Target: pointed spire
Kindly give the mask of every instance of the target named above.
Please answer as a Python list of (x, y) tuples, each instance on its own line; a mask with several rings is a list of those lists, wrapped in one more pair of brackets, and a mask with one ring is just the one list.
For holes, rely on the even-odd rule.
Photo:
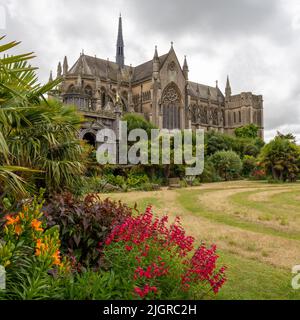
[(129, 71), (130, 81), (131, 81), (133, 74), (133, 69), (132, 64), (130, 64)]
[(116, 62), (122, 69), (124, 66), (124, 46), (123, 33), (122, 24), (122, 20), (121, 13), (119, 17), (118, 33), (116, 49)]
[(197, 83), (196, 91), (197, 97), (197, 104), (200, 98), (200, 90), (199, 83)]
[(57, 78), (61, 77), (62, 73), (62, 71), (61, 62), (58, 63), (57, 72)]
[(207, 88), (207, 93), (208, 97), (211, 97), (211, 93), (209, 85)]
[(216, 80), (216, 87), (218, 90), (218, 80)]
[(107, 81), (109, 78), (110, 68), (109, 64), (110, 64), (109, 58), (107, 58), (106, 65), (106, 77)]
[(175, 49), (173, 47), (174, 43), (175, 42), (171, 41), (171, 46), (170, 50)]
[(155, 51), (154, 55), (153, 60), (157, 60), (159, 57), (158, 56), (157, 45), (155, 45)]
[(53, 81), (53, 77), (52, 70), (50, 71), (49, 82), (52, 82)]
[(157, 46), (155, 46), (155, 50), (153, 60), (153, 79), (156, 80), (157, 80), (159, 76), (160, 66), (160, 62), (157, 49)]
[(230, 81), (229, 80), (229, 76), (227, 76), (226, 87), (225, 91), (226, 97), (230, 97), (232, 92), (231, 89)]
[(188, 76), (189, 70), (187, 62), (186, 56), (186, 54), (184, 58), (183, 69), (182, 67), (184, 75), (186, 79), (187, 80), (188, 80)]
[(66, 75), (68, 71), (68, 63), (66, 55), (64, 58), (63, 67), (63, 75)]
[(185, 54), (184, 59), (183, 70), (184, 68), (188, 69), (187, 59), (185, 58), (187, 57)]

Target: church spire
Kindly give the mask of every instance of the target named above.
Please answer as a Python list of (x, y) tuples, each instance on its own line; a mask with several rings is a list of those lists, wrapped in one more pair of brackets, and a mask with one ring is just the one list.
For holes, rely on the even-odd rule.
[(62, 73), (62, 69), (61, 62), (58, 63), (57, 72), (57, 78), (61, 77)]
[(157, 80), (159, 76), (160, 66), (160, 62), (157, 49), (157, 46), (155, 46), (155, 50), (153, 60), (153, 76), (154, 80)]
[(226, 86), (225, 93), (226, 97), (230, 97), (232, 92), (231, 89), (230, 81), (229, 80), (229, 76), (227, 76)]
[(49, 82), (50, 82), (54, 81), (53, 80), (52, 70), (50, 71)]
[(116, 49), (116, 62), (122, 69), (124, 66), (124, 42), (123, 37), (122, 22), (122, 18), (120, 13), (119, 22), (118, 31), (118, 35)]
[(65, 76), (67, 74), (68, 70), (68, 63), (66, 55), (64, 58), (63, 65), (63, 75)]
[(185, 55), (184, 60), (183, 68), (182, 68), (185, 79), (188, 80), (188, 76), (189, 70), (186, 57)]

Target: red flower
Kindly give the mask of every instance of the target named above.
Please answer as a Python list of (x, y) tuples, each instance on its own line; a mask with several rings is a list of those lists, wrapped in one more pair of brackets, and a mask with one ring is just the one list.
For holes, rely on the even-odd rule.
[(150, 206), (144, 213), (137, 216), (130, 216), (125, 219), (122, 224), (116, 226), (111, 232), (105, 241), (107, 251), (114, 243), (118, 243), (118, 255), (120, 254), (119, 247), (124, 250), (124, 257), (126, 254), (126, 264), (130, 258), (131, 252), (134, 251), (132, 258), (133, 268), (132, 279), (128, 279), (133, 283), (133, 293), (143, 299), (150, 294), (157, 294), (160, 283), (164, 283), (167, 277), (173, 276), (174, 268), (174, 264), (180, 263), (179, 269), (183, 272), (179, 275), (178, 283), (181, 287), (182, 291), (189, 291), (192, 286), (203, 282), (209, 284), (212, 292), (217, 293), (226, 281), (225, 272), (225, 267), (221, 267), (218, 271), (216, 266), (218, 257), (216, 253), (216, 246), (214, 245), (209, 248), (202, 244), (198, 249), (194, 251), (194, 245), (195, 239), (187, 235), (178, 216), (173, 224), (169, 224), (167, 215), (161, 218), (154, 217)]

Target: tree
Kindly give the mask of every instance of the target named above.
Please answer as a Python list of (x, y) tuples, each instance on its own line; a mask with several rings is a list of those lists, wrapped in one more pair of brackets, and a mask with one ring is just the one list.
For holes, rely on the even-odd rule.
[(254, 170), (257, 166), (257, 159), (255, 157), (247, 155), (246, 154), (242, 161), (243, 167), (242, 172), (243, 176), (248, 177), (249, 177)]
[(288, 180), (292, 182), (296, 181), (300, 166), (300, 148), (291, 139), (281, 135), (277, 135), (272, 141), (265, 145), (261, 152), (260, 156), (261, 162), (265, 169), (267, 173), (271, 175), (275, 180), (283, 181), (284, 182)]
[[(0, 197), (7, 195), (13, 196), (13, 198), (20, 197), (27, 193), (40, 187), (46, 187), (47, 191), (58, 191), (74, 187), (80, 183), (80, 176), (84, 169), (82, 162), (82, 149), (77, 138), (77, 131), (82, 120), (80, 115), (76, 112), (75, 107), (62, 105), (59, 101), (53, 100), (47, 101), (44, 95), (59, 84), (60, 78), (45, 85), (39, 85), (35, 69), (28, 64), (28, 60), (33, 59), (32, 53), (13, 56), (4, 55), (0, 60), (0, 178), (1, 182), (0, 191)], [(0, 52), (4, 52), (18, 45), (17, 41), (0, 45)]]
[(234, 140), (234, 138), (228, 135), (212, 131), (208, 131), (210, 132), (205, 133), (205, 138), (206, 154), (209, 156), (213, 154), (218, 151), (229, 150), (231, 150), (233, 146)]
[(242, 163), (240, 158), (235, 152), (231, 151), (219, 151), (212, 155), (210, 159), (214, 165), (220, 177), (224, 179), (226, 181), (230, 180), (233, 178), (238, 176), (242, 169)]
[(243, 138), (251, 138), (253, 139), (257, 137), (258, 135), (258, 128), (257, 126), (253, 124), (249, 124), (249, 125), (244, 126), (235, 129), (235, 133), (236, 137)]
[(153, 124), (146, 120), (143, 116), (135, 114), (127, 114), (123, 116), (122, 121), (126, 121), (127, 123), (127, 131), (130, 132), (131, 130), (138, 129), (142, 129), (146, 131), (148, 135), (148, 139), (149, 137), (150, 139), (151, 129), (156, 129), (156, 128)]

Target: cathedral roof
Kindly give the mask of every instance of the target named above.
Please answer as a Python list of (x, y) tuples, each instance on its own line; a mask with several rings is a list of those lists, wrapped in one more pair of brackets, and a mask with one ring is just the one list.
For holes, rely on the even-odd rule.
[(210, 93), (210, 98), (213, 100), (218, 100), (218, 96), (219, 97), (223, 100), (220, 101), (224, 101), (224, 96), (220, 90), (219, 88), (209, 86), (193, 82), (189, 81), (189, 87), (188, 92), (189, 90), (189, 95), (196, 98), (198, 97), (198, 89), (199, 91), (199, 97), (204, 99), (208, 99)]
[[(134, 70), (133, 81), (136, 82), (150, 78), (151, 80), (153, 69), (153, 60), (150, 60), (134, 68)], [(166, 59), (168, 55), (168, 53), (161, 56), (159, 56), (160, 64), (160, 66), (162, 66)]]
[[(102, 78), (106, 78), (107, 67), (108, 65), (108, 74), (110, 79), (117, 82), (117, 77), (119, 66), (117, 63), (99, 58), (81, 54), (79, 58), (68, 72), (68, 75), (78, 75), (78, 74), (94, 76), (98, 76)], [(138, 82), (147, 79), (151, 79), (153, 70), (153, 60), (149, 60), (149, 61), (137, 66), (138, 67), (133, 67), (133, 82)], [(129, 70), (130, 67), (125, 65), (122, 70), (124, 81), (128, 80)], [(161, 66), (162, 66), (166, 59), (169, 54), (166, 54), (159, 57)]]
[[(94, 76), (98, 76), (101, 78), (106, 78), (107, 66), (108, 68), (108, 75), (111, 80), (117, 81), (117, 77), (119, 66), (117, 63), (99, 58), (81, 54), (80, 58), (76, 62), (67, 74), (72, 75), (78, 75), (78, 74)], [(129, 66), (125, 66), (122, 70), (124, 78), (127, 79), (129, 72)]]

